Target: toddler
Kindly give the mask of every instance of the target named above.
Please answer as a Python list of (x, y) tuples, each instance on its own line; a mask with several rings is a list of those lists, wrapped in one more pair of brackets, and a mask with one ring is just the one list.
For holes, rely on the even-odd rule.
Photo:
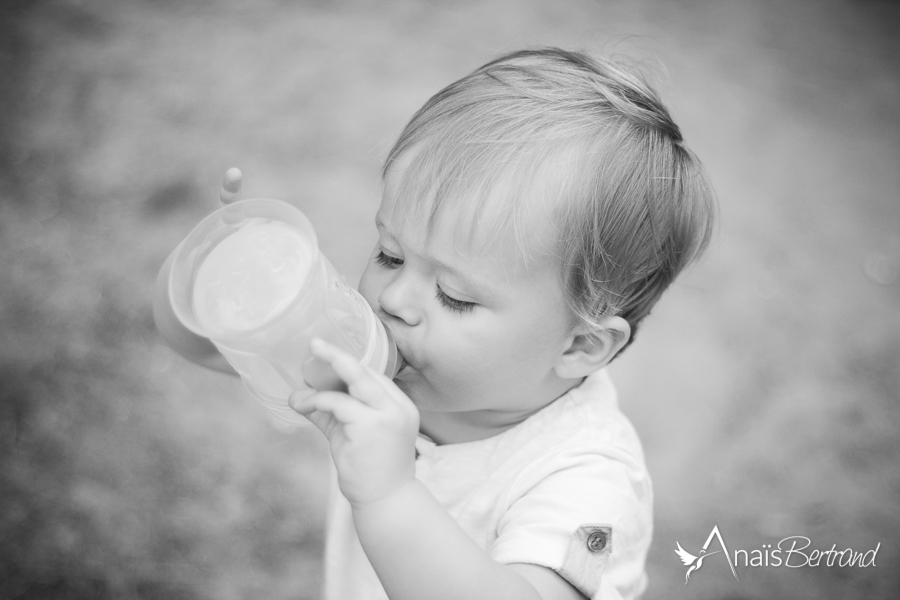
[[(655, 93), (636, 75), (609, 62), (553, 48), (517, 52), (497, 59), (439, 92), (414, 115), (385, 161), (383, 198), (375, 221), (380, 236), (358, 288), (396, 340), (403, 365), (393, 381), (366, 368), (349, 355), (316, 339), (310, 351), (331, 365), (347, 389), (292, 396), (290, 405), (320, 428), (329, 441), (338, 483), (327, 525), (325, 596), (330, 599), (502, 599), (635, 598), (646, 586), (644, 564), (652, 533), (652, 493), (638, 437), (620, 410), (605, 366), (634, 339), (638, 326), (673, 279), (706, 248), (712, 226), (713, 196), (701, 167)], [(163, 294), (156, 299), (157, 320), (164, 337), (183, 354), (202, 364), (225, 367), (209, 342), (189, 338), (172, 319)], [(225, 188), (238, 189), (240, 181), (229, 175)]]

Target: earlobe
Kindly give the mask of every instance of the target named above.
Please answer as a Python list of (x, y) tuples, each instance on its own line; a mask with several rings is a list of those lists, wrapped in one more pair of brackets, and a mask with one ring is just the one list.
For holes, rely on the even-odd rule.
[(554, 368), (556, 375), (564, 379), (575, 379), (584, 377), (608, 364), (616, 354), (629, 340), (631, 331), (629, 323), (623, 318), (616, 316), (610, 316), (602, 319), (600, 323), (601, 328), (588, 330), (585, 326), (580, 326), (574, 331), (569, 346), (560, 357)]

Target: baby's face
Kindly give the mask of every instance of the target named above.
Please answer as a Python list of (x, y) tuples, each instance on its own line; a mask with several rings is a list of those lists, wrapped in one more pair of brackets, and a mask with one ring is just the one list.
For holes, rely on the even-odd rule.
[(559, 282), (556, 264), (548, 257), (536, 258), (524, 265), (513, 239), (504, 240), (490, 250), (460, 246), (455, 219), (438, 217), (429, 233), (426, 216), (405, 218), (402, 223), (391, 221), (393, 203), (402, 165), (395, 165), (387, 175), (383, 201), (376, 220), (379, 239), (361, 280), (359, 290), (389, 328), (406, 363), (394, 380), (422, 411), (447, 412), (498, 411), (481, 415), (487, 420), (516, 422), (519, 417), (547, 404), (577, 382), (558, 378), (553, 368), (572, 340), (574, 323)]

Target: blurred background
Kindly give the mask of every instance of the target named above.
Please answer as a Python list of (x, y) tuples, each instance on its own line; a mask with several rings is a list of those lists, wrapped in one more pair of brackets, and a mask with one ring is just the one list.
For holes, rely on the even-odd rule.
[[(358, 279), (374, 237), (380, 163), (407, 119), (432, 93), (504, 51), (543, 44), (632, 57), (660, 89), (691, 146), (705, 162), (720, 198), (721, 222), (710, 254), (672, 289), (645, 324), (639, 342), (612, 365), (624, 408), (641, 434), (655, 483), (657, 527), (649, 560), (649, 599), (900, 598), (900, 121), (900, 3), (875, 1), (632, 1), (286, 2), (278, 0), (3, 0), (0, 19), (0, 598), (237, 599), (318, 598), (327, 451), (317, 431), (281, 434), (237, 381), (189, 364), (160, 343), (149, 308), (153, 280), (166, 255), (216, 203), (225, 168), (238, 165), (245, 174), (245, 197), (278, 197), (303, 209), (317, 228), (323, 250), (352, 283)], [(719, 556), (709, 558), (686, 586), (675, 543), (696, 554), (715, 524), (730, 549), (756, 550), (792, 535), (807, 536), (818, 549), (879, 550), (873, 567), (738, 568), (739, 583)]]

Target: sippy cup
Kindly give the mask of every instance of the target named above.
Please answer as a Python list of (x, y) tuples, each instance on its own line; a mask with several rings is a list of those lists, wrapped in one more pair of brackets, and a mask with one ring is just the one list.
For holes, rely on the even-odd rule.
[(319, 252), (315, 233), (304, 213), (287, 203), (272, 199), (247, 199), (224, 206), (202, 220), (178, 246), (169, 278), (169, 297), (176, 317), (190, 330), (211, 340), (240, 376), (253, 395), (280, 420), (297, 426), (309, 422), (289, 407), (288, 398), (294, 390), (312, 390), (306, 382), (320, 377), (331, 368), (309, 354), (309, 340), (320, 337), (359, 359), (362, 364), (393, 378), (399, 363), (396, 347), (389, 333), (362, 296), (345, 282), (325, 256)]

